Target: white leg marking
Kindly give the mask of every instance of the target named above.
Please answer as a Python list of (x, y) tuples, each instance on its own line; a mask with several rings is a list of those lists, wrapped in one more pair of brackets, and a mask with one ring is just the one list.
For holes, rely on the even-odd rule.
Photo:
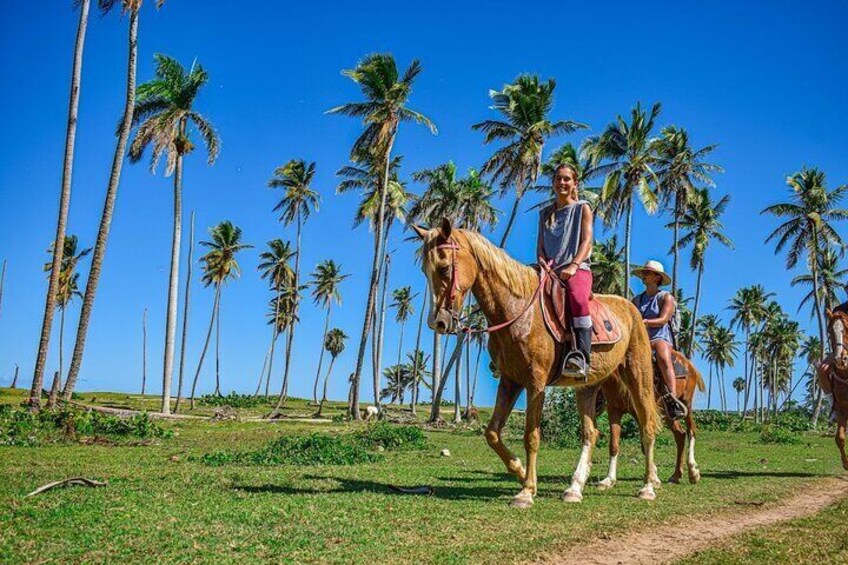
[(565, 492), (563, 498), (567, 501), (578, 501), (582, 500), (582, 491), (588, 478), (591, 467), (591, 463), (590, 452), (591, 448), (590, 443), (584, 442), (577, 468), (573, 474), (571, 486)]
[(609, 469), (607, 477), (601, 481), (598, 485), (599, 489), (603, 490), (611, 488), (616, 484), (617, 480), (617, 464), (618, 454), (611, 456), (609, 465)]

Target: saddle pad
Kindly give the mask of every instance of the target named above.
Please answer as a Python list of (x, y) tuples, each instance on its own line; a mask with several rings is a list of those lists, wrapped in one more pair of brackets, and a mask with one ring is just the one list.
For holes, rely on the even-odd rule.
[[(541, 305), (544, 321), (549, 332), (558, 343), (571, 342), (570, 318), (567, 313), (565, 289), (562, 283), (557, 279), (550, 277), (546, 279), (541, 298)], [(621, 340), (621, 331), (618, 321), (604, 304), (598, 300), (591, 298), (589, 302), (589, 308), (593, 326), (592, 339), (593, 345), (613, 344)]]

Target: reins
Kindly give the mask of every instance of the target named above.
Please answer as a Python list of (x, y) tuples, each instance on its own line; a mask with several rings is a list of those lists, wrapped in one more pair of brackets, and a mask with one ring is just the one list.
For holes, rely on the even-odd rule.
[(552, 261), (540, 263), (541, 269), (538, 286), (525, 306), (518, 315), (511, 319), (502, 323), (485, 327), (466, 326), (463, 321), (480, 310), (479, 306), (465, 316), (460, 316), (453, 308), (457, 292), (459, 289), (457, 271), (458, 273), (458, 255), (459, 245), (452, 239), (448, 239), (447, 243), (437, 245), (436, 249), (450, 249), (452, 253), (450, 291), (444, 298), (444, 307), (450, 314), (452, 319), (457, 325), (455, 333), (469, 334), (486, 332), (492, 333), (512, 325), (527, 312), (539, 298), (547, 278), (552, 275), (551, 265)]

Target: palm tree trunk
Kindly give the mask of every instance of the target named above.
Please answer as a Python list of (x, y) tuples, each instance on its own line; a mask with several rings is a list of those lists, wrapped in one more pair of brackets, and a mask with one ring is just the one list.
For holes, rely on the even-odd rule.
[(48, 398), (47, 408), (52, 409), (55, 405), (58, 397), (61, 380), (61, 374), (57, 369), (54, 374), (50, 391)]
[(499, 247), (504, 248), (509, 235), (510, 235), (514, 222), (516, 218), (518, 209), (523, 195), (521, 196), (516, 196), (516, 198), (511, 209), (507, 225), (499, 245)]
[[(182, 196), (182, 177), (183, 159), (182, 155), (177, 155), (174, 179), (174, 220), (167, 310), (166, 317), (165, 346), (164, 354), (163, 375), (162, 412), (170, 415), (171, 386), (173, 367), (177, 319), (178, 299), (179, 267), (181, 228)], [(180, 126), (181, 134), (186, 133), (184, 124)]]
[(17, 382), (19, 374), (19, 367), (16, 363), (15, 367), (15, 371), (14, 376), (12, 382), (10, 386), (11, 389), (16, 389), (17, 385)]
[(185, 296), (181, 337), (179, 368), (178, 379), (178, 389), (176, 402), (174, 412), (178, 412), (180, 407), (183, 384), (184, 369), (185, 361), (185, 353), (187, 337), (189, 313), (190, 297), (190, 288), (192, 272), (192, 261), (194, 241), (195, 221), (195, 212), (191, 211), (190, 238), (187, 262), (187, 272), (185, 290)]
[[(398, 351), (397, 362), (396, 366), (400, 367), (401, 363), (402, 351), (403, 339), (404, 335), (405, 323), (401, 323)], [(398, 391), (400, 398), (398, 404), (401, 405), (403, 404), (403, 394), (405, 387), (402, 388), (401, 381), (399, 377), (398, 382), (399, 391)]]
[(270, 344), (269, 347), (264, 358), (262, 367), (260, 373), (259, 379), (257, 385), (253, 398), (258, 398), (262, 383), (265, 378), (266, 369), (268, 362), (270, 354)]
[(708, 395), (707, 410), (709, 410), (711, 406), (711, 393), (712, 389), (713, 371), (713, 367), (712, 363), (709, 363), (709, 372), (708, 391)]
[(699, 304), (701, 288), (701, 284), (704, 267), (703, 259), (699, 264), (696, 286), (696, 291), (694, 307), (693, 306), (691, 333), (689, 345), (686, 357), (691, 358), (694, 350), (695, 334), (697, 326), (697, 316)]
[(265, 386), (265, 398), (268, 399), (270, 395), (269, 393), (270, 381), (272, 372), (275, 348), (275, 345), (280, 333), (277, 323), (279, 312), (280, 302), (282, 293), (280, 288), (277, 288), (277, 294), (275, 304), (274, 318), (272, 324), (272, 338), (270, 346), (270, 356), (268, 364), (267, 375)]
[[(145, 308), (143, 315), (143, 348), (142, 371), (142, 380), (141, 395), (143, 396), (145, 393), (147, 369), (147, 308)], [(65, 400), (69, 400), (67, 396)]]
[(211, 337), (215, 321), (217, 310), (217, 304), (219, 299), (220, 287), (216, 285), (216, 289), (208, 331), (194, 377), (190, 399), (190, 408), (194, 410), (195, 404), (195, 394), (199, 376), (205, 357)]
[[(455, 362), (458, 362), (461, 356), (462, 346), (462, 336), (457, 336), (456, 344), (450, 357), (441, 373), (444, 378), (441, 378), (437, 388), (434, 382), (433, 406), (439, 409), (445, 387), (448, 381), (448, 376)], [(438, 412), (434, 417), (431, 410), (431, 422), (434, 422), (439, 416)]]
[(317, 390), (319, 382), (323, 359), (325, 349), (324, 348), (324, 343), (328, 331), (330, 316), (330, 311), (332, 304), (332, 298), (328, 302), (328, 306), (326, 315), (324, 328), (320, 344), (321, 346), (321, 350), (319, 356), (319, 362), (313, 388), (313, 404), (317, 404), (318, 401), (317, 396)]
[[(59, 369), (60, 383), (61, 381), (61, 377), (64, 373), (63, 374), (64, 364), (64, 335), (65, 317), (66, 307), (62, 306), (60, 316), (59, 341)], [(49, 405), (52, 407), (52, 404)]]
[(676, 293), (678, 286), (678, 274), (679, 252), (678, 246), (679, 236), (680, 217), (682, 213), (680, 202), (680, 194), (675, 191), (674, 217), (673, 240), (673, 257), (672, 280), (672, 294), (676, 299), (677, 295)]
[(375, 247), (375, 254), (373, 259), (369, 285), (369, 289), (363, 325), (352, 384), (352, 392), (348, 409), (350, 416), (357, 420), (361, 419), (359, 407), (359, 386), (370, 327), (374, 309), (379, 280), (380, 263), (379, 251), (382, 247), (383, 229), (390, 171), (391, 153), (397, 128), (395, 124), (390, 132), (383, 163), (383, 170), (380, 205), (378, 209), (377, 225), (375, 231), (378, 241)]
[(748, 369), (749, 365), (749, 355), (750, 351), (749, 346), (749, 333), (750, 329), (746, 323), (745, 328), (745, 349), (744, 366), (745, 390), (743, 410), (740, 410), (740, 414), (743, 420), (747, 414), (750, 386), (750, 377)]
[(464, 340), (458, 336), (458, 340), (459, 356), (456, 361), (455, 374), (454, 403), (454, 423), (461, 423), (462, 420), (461, 415), (461, 369), (461, 360)]
[(217, 291), (219, 294), (219, 298), (216, 305), (216, 313), (215, 317), (216, 321), (215, 352), (215, 358), (216, 386), (214, 394), (218, 396), (222, 396), (220, 386), (220, 301), (220, 288), (222, 283), (219, 282)]
[(2, 269), (0, 272), (0, 307), (2, 307), (2, 300), (5, 277), (7, 262), (4, 258)]
[(411, 413), (416, 415), (416, 405), (418, 401), (418, 390), (419, 392), (418, 373), (419, 369), (418, 364), (418, 353), (420, 346), (421, 335), (423, 324), (423, 320), (427, 302), (428, 293), (424, 291), (423, 295), (421, 310), (419, 314), (419, 318), (416, 339), (416, 343), (413, 355), (413, 388), (411, 396)]
[(481, 355), (482, 354), (483, 346), (482, 342), (478, 344), (478, 350), (476, 359), (475, 364), (475, 368), (473, 382), (471, 390), (470, 399), (468, 405), (469, 411), (474, 405), (474, 398), (476, 394)]
[[(824, 326), (819, 298), (818, 267), (819, 256), (818, 235), (816, 229), (813, 229), (814, 256), (810, 262), (813, 287), (814, 305), (816, 313), (820, 339), (820, 359), (824, 359), (825, 349), (830, 350), (829, 341), (825, 336)], [(822, 398), (821, 390), (817, 391), (815, 405), (811, 419), (814, 430), (817, 426), (817, 421), (821, 410)], [(814, 387), (817, 385), (814, 380)]]
[(630, 300), (632, 295), (629, 282), (630, 278), (631, 252), (632, 217), (633, 206), (632, 198), (627, 202), (626, 215), (625, 238), (625, 264), (623, 272), (623, 276), (624, 278), (622, 287), (624, 290), (626, 299)]
[(78, 378), (84, 351), (86, 337), (103, 263), (115, 205), (126, 148), (131, 128), (135, 102), (137, 55), (138, 9), (129, 9), (128, 58), (124, 111), (117, 137), (117, 142), (113, 159), (101, 218), (83, 298), (69, 371), (63, 393), (65, 400), (69, 401)]
[(82, 60), (90, 1), (81, 0), (80, 15), (74, 50), (64, 155), (62, 181), (57, 222), (53, 248), (53, 256), (37, 355), (30, 392), (29, 406), (36, 411), (40, 406), (40, 402), (44, 372), (47, 356), (58, 287), (71, 194), (71, 183), (81, 81)]
[(298, 210), (297, 217), (297, 243), (295, 261), (295, 267), (293, 284), (294, 286), (294, 296), (293, 300), (291, 321), (287, 329), (286, 340), (285, 365), (281, 392), (276, 405), (270, 416), (272, 418), (277, 417), (287, 398), (288, 382), (295, 328), (297, 319), (299, 302), (299, 270), (301, 251), (302, 218)]
[(335, 359), (335, 356), (331, 356), (331, 361), (324, 379), (322, 398), (320, 402), (317, 414), (318, 418), (322, 416), (323, 407), (327, 400), (327, 393), (328, 381), (332, 371)]
[(376, 344), (376, 361), (374, 374), (375, 378), (375, 405), (380, 409), (379, 397), (380, 379), (382, 372), (382, 361), (383, 345), (386, 310), (386, 302), (390, 264), (390, 257), (385, 251), (388, 238), (388, 229), (384, 239), (384, 266), (381, 295), (379, 307), (379, 317), (377, 321), (378, 325)]
[(433, 362), (432, 376), (433, 382), (431, 398), (431, 408), (429, 418), (429, 422), (436, 422), (440, 417), (440, 395), (437, 399), (437, 392), (441, 390), (442, 386), (441, 369), (441, 337), (435, 330), (433, 333)]

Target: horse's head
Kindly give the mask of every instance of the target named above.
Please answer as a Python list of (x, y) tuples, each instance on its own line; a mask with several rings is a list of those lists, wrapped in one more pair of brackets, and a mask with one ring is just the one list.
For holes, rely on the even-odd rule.
[(453, 228), (448, 220), (444, 219), (439, 228), (429, 229), (413, 226), (414, 230), (423, 242), (422, 257), (422, 265), (423, 271), (428, 280), (430, 289), (430, 309), (427, 326), (439, 333), (452, 333), (459, 328), (463, 302), (466, 295), (473, 285), (479, 271), (478, 265), (469, 248), (467, 239), (458, 231)]
[(834, 355), (836, 367), (841, 370), (848, 370), (848, 315), (842, 312), (833, 312), (827, 309), (826, 314), (828, 318), (829, 335)]

